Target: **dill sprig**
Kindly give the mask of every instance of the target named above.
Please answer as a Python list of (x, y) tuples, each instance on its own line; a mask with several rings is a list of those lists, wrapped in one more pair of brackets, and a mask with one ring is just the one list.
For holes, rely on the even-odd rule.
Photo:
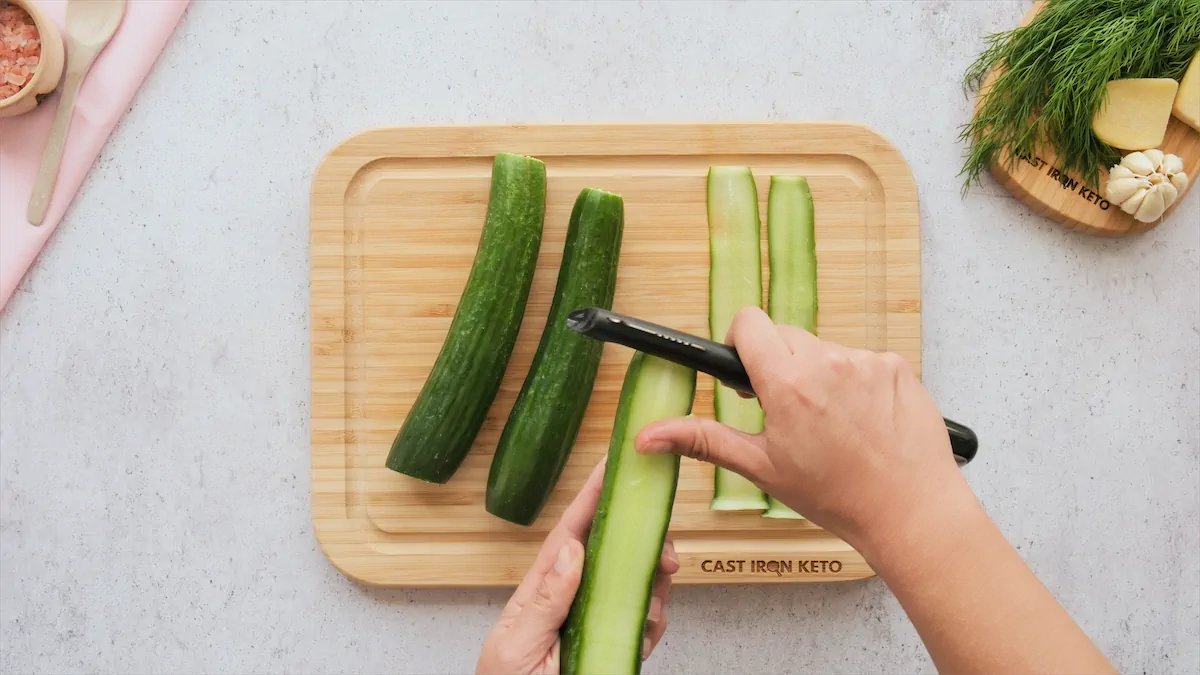
[[(1025, 26), (986, 36), (987, 47), (968, 68), (963, 82), (968, 91), (978, 91), (982, 99), (971, 122), (963, 126), (959, 138), (969, 143), (969, 151), (961, 175), (966, 174), (963, 191), (1002, 153), (1008, 163), (1030, 156), (1045, 143), (1055, 150), (1059, 170), (1078, 174), (1090, 187), (1097, 188), (1100, 167), (1119, 162), (1120, 152), (1096, 138), (1090, 123), (1104, 100), (1107, 81), (1125, 78), (1180, 78), (1200, 45), (1200, 0), (1047, 0), (1043, 9)], [(984, 79), (993, 71), (1000, 73), (984, 88)]]

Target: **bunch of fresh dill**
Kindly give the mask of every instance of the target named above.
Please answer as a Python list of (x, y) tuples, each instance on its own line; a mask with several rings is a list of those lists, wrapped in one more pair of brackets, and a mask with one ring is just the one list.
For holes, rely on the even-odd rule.
[[(1043, 8), (1027, 25), (986, 37), (987, 47), (970, 66), (963, 81), (968, 90), (980, 90), (982, 99), (971, 122), (963, 127), (959, 138), (969, 143), (970, 150), (961, 173), (966, 175), (963, 191), (1003, 152), (1008, 163), (1031, 155), (1046, 143), (1056, 152), (1058, 169), (1078, 174), (1090, 187), (1097, 187), (1100, 167), (1119, 162), (1119, 152), (1096, 138), (1090, 122), (1104, 100), (1107, 81), (1124, 78), (1180, 78), (1200, 46), (1200, 0), (1047, 0)], [(986, 76), (995, 71), (994, 79), (983, 87)]]

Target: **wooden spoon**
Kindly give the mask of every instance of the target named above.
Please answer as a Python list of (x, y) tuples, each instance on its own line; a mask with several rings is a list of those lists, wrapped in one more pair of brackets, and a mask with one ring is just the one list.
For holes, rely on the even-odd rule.
[(111, 39), (123, 19), (125, 0), (68, 0), (65, 35), (67, 47), (66, 75), (56, 114), (32, 192), (26, 219), (32, 224), (40, 225), (44, 220), (59, 170), (77, 93), (85, 76), (95, 59)]

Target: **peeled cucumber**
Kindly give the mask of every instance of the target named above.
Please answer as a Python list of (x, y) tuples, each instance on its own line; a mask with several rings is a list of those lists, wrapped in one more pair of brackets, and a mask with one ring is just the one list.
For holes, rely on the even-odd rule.
[[(817, 298), (817, 265), (815, 245), (814, 210), (811, 191), (806, 178), (795, 176), (772, 176), (769, 186), (767, 223), (769, 274), (768, 314), (775, 323), (797, 326), (815, 334), (818, 305)], [(769, 506), (763, 517), (776, 518), (803, 519), (801, 515), (768, 495)]]
[[(707, 212), (710, 242), (710, 309), (709, 324), (711, 339), (723, 342), (737, 311), (746, 306), (762, 306), (762, 270), (758, 195), (752, 171), (743, 166), (710, 166), (707, 178)], [(723, 511), (763, 510), (768, 507), (767, 497), (754, 483), (734, 472), (717, 467), (715, 471), (713, 498), (710, 503), (710, 510)], [(716, 420), (741, 431), (755, 434), (763, 431), (764, 415), (756, 399), (741, 398), (735, 390), (714, 382), (714, 410)]]

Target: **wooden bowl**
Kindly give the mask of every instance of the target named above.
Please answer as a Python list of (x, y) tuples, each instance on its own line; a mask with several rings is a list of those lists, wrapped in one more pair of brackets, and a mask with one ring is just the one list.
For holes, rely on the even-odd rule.
[(62, 77), (65, 60), (65, 52), (60, 32), (56, 24), (32, 0), (8, 0), (15, 5), (25, 10), (33, 20), (39, 32), (41, 43), (39, 61), (29, 82), (16, 94), (0, 100), (0, 118), (22, 114), (34, 109), (44, 98), (56, 89)]
[[(1180, 156), (1190, 183), (1158, 221), (1142, 223), (1106, 200), (1106, 188), (1109, 166), (1099, 166), (1098, 188), (1091, 189), (1077, 176), (1062, 174), (1056, 169), (1057, 156), (1050, 147), (1037, 148), (1031, 157), (1009, 161), (1006, 151), (1000, 152), (990, 166), (990, 173), (1007, 191), (1040, 214), (1071, 230), (1101, 237), (1119, 237), (1138, 234), (1151, 230), (1168, 219), (1200, 177), (1200, 133), (1172, 115), (1163, 141), (1157, 149)], [(1021, 21), (1020, 26), (1028, 24), (1044, 6), (1044, 0), (1037, 0)], [(993, 71), (986, 76), (980, 91), (985, 92), (999, 72)], [(976, 110), (982, 103), (983, 95), (976, 98)], [(1130, 152), (1121, 150), (1121, 156)]]

